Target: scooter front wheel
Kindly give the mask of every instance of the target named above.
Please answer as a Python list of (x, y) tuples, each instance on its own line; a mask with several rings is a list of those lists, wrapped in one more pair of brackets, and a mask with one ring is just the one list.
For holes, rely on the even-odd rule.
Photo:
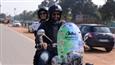
[(70, 64), (73, 65), (84, 65), (82, 63), (78, 63), (77, 61), (74, 61)]

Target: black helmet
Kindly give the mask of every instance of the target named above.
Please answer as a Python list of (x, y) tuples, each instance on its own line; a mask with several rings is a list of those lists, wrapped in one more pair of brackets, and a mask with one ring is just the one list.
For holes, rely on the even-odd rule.
[(39, 8), (37, 12), (38, 16), (40, 12), (43, 11), (48, 12), (48, 8), (44, 7), (45, 8)]
[(60, 12), (61, 13), (62, 13), (62, 9), (60, 5), (54, 4), (56, 5), (52, 5), (49, 9), (49, 11), (48, 9), (49, 14), (51, 14), (56, 11)]
[(48, 8), (46, 7), (42, 7), (44, 8), (40, 8), (37, 10), (37, 14), (40, 19), (40, 12), (43, 11), (45, 11), (48, 15)]

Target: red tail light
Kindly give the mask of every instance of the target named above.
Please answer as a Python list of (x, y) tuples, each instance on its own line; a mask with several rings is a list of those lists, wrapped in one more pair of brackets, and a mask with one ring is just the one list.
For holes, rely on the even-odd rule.
[(89, 32), (91, 33), (88, 33), (88, 37), (93, 38), (93, 33)]
[(113, 34), (113, 38), (115, 41), (115, 34)]

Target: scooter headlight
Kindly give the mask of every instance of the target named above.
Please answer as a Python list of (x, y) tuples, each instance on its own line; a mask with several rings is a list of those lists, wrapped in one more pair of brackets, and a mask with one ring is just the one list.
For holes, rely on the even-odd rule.
[(41, 53), (40, 57), (42, 60), (46, 62), (47, 61), (48, 61), (49, 56), (48, 52), (44, 52), (42, 53)]

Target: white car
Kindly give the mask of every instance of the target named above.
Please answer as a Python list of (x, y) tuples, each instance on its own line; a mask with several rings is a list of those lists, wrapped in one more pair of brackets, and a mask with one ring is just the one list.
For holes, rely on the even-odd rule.
[(37, 20), (36, 22), (32, 22), (32, 24), (28, 26), (28, 32), (33, 32), (38, 29), (38, 28), (40, 25), (40, 24)]
[(21, 23), (18, 21), (14, 21), (12, 24), (13, 27), (21, 27)]

